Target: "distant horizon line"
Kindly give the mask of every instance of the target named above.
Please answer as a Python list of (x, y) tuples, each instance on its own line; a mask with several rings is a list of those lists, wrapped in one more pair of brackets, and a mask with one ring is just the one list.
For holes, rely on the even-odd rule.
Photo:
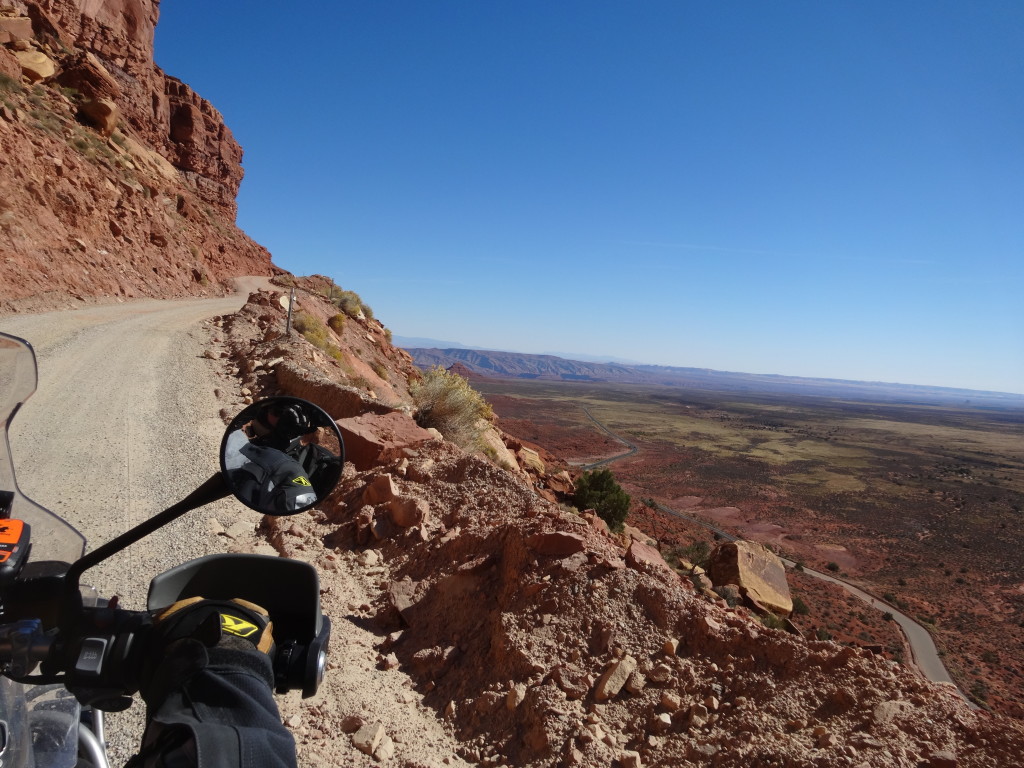
[[(975, 393), (990, 395), (1003, 395), (1024, 399), (1024, 392), (1017, 392), (926, 384), (914, 384), (892, 381), (842, 378), (826, 376), (812, 376), (776, 373), (758, 373), (745, 371), (717, 369), (705, 366), (687, 366), (656, 363), (645, 363), (612, 356), (582, 355), (575, 357), (564, 356), (573, 353), (533, 353), (514, 350), (465, 345), (460, 343), (426, 338), (395, 335), (392, 340), (395, 345), (405, 349), (469, 350), (483, 352), (492, 352), (537, 357), (552, 357), (573, 362), (618, 365), (633, 367), (661, 368), (712, 372), (716, 373), (751, 376), (868, 385), (880, 385), (918, 389), (941, 390), (952, 392)], [(434, 342), (429, 346), (424, 346), (417, 342)], [(443, 343), (448, 346), (436, 346)]]

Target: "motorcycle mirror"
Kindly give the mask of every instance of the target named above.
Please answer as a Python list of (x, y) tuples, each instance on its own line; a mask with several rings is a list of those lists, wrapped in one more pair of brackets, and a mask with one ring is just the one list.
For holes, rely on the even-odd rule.
[(295, 397), (277, 396), (258, 401), (248, 406), (230, 422), (221, 444), (221, 469), (230, 491), (243, 503), (260, 513), (277, 516), (290, 515), (307, 510), (326, 498), (340, 479), (344, 462), (344, 446), (340, 430), (327, 413), (311, 402)]

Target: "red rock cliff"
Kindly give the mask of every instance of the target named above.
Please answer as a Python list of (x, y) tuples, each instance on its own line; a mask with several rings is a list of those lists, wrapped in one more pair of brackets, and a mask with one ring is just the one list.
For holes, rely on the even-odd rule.
[(153, 61), (153, 37), (159, 14), (157, 0), (49, 0), (0, 2), (0, 312), (42, 308), (61, 303), (61, 297), (164, 296), (221, 291), (224, 279), (237, 274), (271, 274), (269, 254), (235, 227), (236, 197), (242, 178), (242, 151), (219, 112), (184, 83), (165, 74)]

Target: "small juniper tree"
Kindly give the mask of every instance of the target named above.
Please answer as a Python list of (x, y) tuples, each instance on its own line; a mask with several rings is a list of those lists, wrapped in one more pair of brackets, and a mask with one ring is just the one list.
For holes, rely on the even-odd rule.
[(584, 473), (576, 482), (576, 489), (574, 497), (574, 504), (579, 509), (594, 509), (601, 518), (608, 524), (610, 529), (617, 532), (623, 529), (630, 505), (630, 497), (615, 480), (610, 470), (602, 469)]

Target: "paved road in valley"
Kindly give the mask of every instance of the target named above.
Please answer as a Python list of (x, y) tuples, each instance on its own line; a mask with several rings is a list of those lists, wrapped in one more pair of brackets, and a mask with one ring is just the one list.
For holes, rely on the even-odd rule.
[(580, 466), (583, 471), (589, 471), (612, 462), (618, 460), (634, 455), (638, 452), (638, 447), (613, 432), (605, 425), (595, 418), (588, 409), (584, 407), (583, 411), (594, 424), (612, 438), (626, 446), (629, 450), (621, 454), (619, 454)]

